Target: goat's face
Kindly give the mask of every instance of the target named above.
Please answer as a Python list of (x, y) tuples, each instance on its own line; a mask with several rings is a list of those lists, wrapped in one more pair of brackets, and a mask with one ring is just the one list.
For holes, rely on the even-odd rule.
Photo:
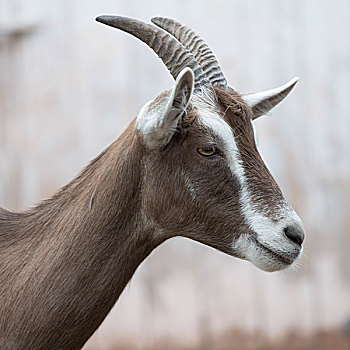
[(300, 254), (304, 234), (301, 221), (297, 215), (286, 202), (279, 188), (262, 160), (256, 147), (252, 122), (252, 110), (237, 93), (217, 88), (206, 88), (199, 92), (192, 93), (192, 73), (188, 68), (178, 78), (174, 88), (145, 105), (138, 116), (136, 127), (146, 150), (144, 156), (143, 210), (147, 218), (157, 226), (157, 235), (161, 235), (163, 239), (177, 235), (188, 237), (237, 257), (247, 259), (260, 268), (267, 271), (279, 270), (291, 265)]
[(279, 88), (256, 94), (240, 96), (227, 86), (227, 82), (213, 53), (205, 42), (190, 29), (171, 19), (157, 17), (152, 19), (154, 26), (133, 19), (116, 16), (99, 16), (98, 21), (125, 31), (137, 37), (151, 47), (164, 62), (176, 80), (175, 87), (144, 106), (137, 118), (136, 127), (144, 147), (144, 176), (142, 210), (144, 218), (156, 226), (158, 239), (165, 239), (177, 235), (185, 236), (216, 248), (234, 256), (249, 260), (263, 270), (272, 271), (282, 269), (293, 263), (300, 254), (304, 235), (301, 220), (285, 201), (280, 190), (260, 157), (255, 144), (252, 120), (267, 112), (282, 100), (296, 84), (296, 79)]

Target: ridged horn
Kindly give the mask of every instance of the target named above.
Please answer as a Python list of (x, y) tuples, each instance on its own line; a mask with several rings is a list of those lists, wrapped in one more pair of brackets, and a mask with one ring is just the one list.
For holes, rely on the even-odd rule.
[(99, 16), (95, 19), (97, 21), (124, 31), (138, 38), (146, 44), (158, 55), (169, 70), (174, 79), (176, 79), (180, 72), (186, 67), (191, 68), (194, 74), (195, 80), (195, 89), (205, 84), (210, 84), (209, 81), (201, 67), (197, 62), (195, 58), (178, 40), (168, 33), (152, 25), (130, 18), (119, 16)]
[(208, 78), (212, 86), (227, 86), (227, 82), (222, 72), (218, 62), (214, 54), (207, 44), (191, 29), (172, 19), (160, 17), (155, 17), (150, 20), (155, 24), (170, 33), (192, 53)]

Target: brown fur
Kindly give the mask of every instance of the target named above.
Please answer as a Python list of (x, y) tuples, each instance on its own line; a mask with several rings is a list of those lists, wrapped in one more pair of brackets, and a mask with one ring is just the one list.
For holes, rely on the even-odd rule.
[(275, 208), (284, 203), (285, 201), (280, 189), (262, 159), (258, 151), (255, 143), (254, 134), (251, 124), (252, 113), (250, 109), (238, 94), (215, 88), (216, 95), (219, 107), (223, 111), (225, 111), (223, 116), (225, 121), (229, 124), (234, 132), (235, 139), (240, 152), (249, 190), (254, 203), (259, 205), (258, 211), (268, 215), (272, 219), (277, 221), (281, 219), (279, 211), (271, 212), (271, 208)]
[[(0, 349), (80, 349), (106, 316), (137, 267), (159, 242), (150, 241), (151, 235), (146, 226), (141, 226), (141, 222), (138, 218), (141, 201), (140, 195), (141, 175), (136, 169), (140, 168), (139, 141), (132, 123), (122, 136), (96, 159), (74, 180), (62, 189), (53, 197), (27, 212), (16, 214), (0, 209), (0, 249), (1, 255), (0, 278)], [(90, 196), (95, 191), (94, 206), (89, 208)]]
[[(50, 199), (23, 213), (12, 213), (0, 208), (0, 348), (4, 350), (29, 349), (33, 350), (80, 349), (104, 319), (139, 265), (155, 247), (168, 238), (178, 235), (193, 239), (232, 255), (231, 242), (242, 233), (254, 235), (242, 217), (239, 199), (240, 183), (232, 174), (223, 157), (219, 155), (209, 159), (198, 154), (197, 147), (204, 147), (214, 141), (213, 135), (200, 124), (194, 108), (189, 107), (187, 114), (181, 121), (177, 131), (166, 148), (145, 149), (133, 122), (121, 137), (92, 162), (80, 175)], [(242, 155), (244, 167), (251, 182), (251, 190), (259, 201), (266, 204), (280, 199), (280, 192), (256, 150), (250, 123), (250, 110), (237, 95), (216, 89), (218, 105), (226, 120), (233, 128)], [(195, 186), (195, 196), (191, 196), (188, 185)]]

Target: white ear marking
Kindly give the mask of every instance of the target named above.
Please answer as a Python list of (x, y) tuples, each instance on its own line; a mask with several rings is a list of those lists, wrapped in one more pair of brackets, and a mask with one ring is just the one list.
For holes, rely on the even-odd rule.
[(175, 121), (177, 125), (178, 120), (186, 110), (187, 107), (190, 101), (191, 96), (193, 92), (194, 84), (194, 75), (192, 70), (188, 66), (181, 71), (176, 79), (175, 85), (172, 90), (168, 102), (166, 109), (164, 112), (165, 116), (162, 121), (161, 127), (170, 127)]
[(145, 104), (141, 110), (137, 117), (136, 126), (148, 146), (152, 148), (164, 146), (168, 143), (175, 132), (179, 120), (186, 111), (186, 109), (191, 99), (194, 87), (194, 75), (192, 70), (188, 66), (180, 72), (172, 89), (164, 92), (155, 99)]
[(299, 79), (297, 76), (287, 83), (279, 87), (272, 89), (256, 93), (242, 95), (243, 100), (252, 108), (253, 112), (253, 119), (255, 119), (264, 114), (265, 114), (273, 108), (283, 100), (290, 92), (298, 81)]

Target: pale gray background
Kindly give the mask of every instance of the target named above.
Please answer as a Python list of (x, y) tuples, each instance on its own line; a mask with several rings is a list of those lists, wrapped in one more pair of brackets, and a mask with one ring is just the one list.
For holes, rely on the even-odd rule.
[(173, 84), (172, 78), (156, 55), (142, 43), (128, 35), (95, 22), (94, 17), (100, 14), (118, 14), (149, 21), (152, 16), (160, 15), (176, 18), (202, 35), (212, 47), (231, 86), (242, 92), (251, 92), (278, 86), (298, 74), (302, 79), (288, 99), (267, 116), (256, 122), (260, 151), (288, 199), (303, 219), (307, 234), (304, 256), (299, 269), (269, 274), (259, 271), (249, 263), (232, 258), (184, 239), (173, 239), (156, 250), (139, 269), (112, 312), (85, 349), (112, 349), (114, 344), (129, 343), (140, 349), (153, 349), (159, 342), (191, 345), (210, 344), (234, 328), (255, 334), (260, 331), (273, 340), (293, 330), (308, 334), (323, 329), (340, 328), (350, 317), (350, 185), (350, 120), (349, 103), (350, 81), (350, 2), (346, 0), (243, 0), (221, 1), (197, 0), (192, 1), (90, 0), (0, 0), (0, 205), (15, 210), (23, 209), (49, 196), (71, 179), (94, 157), (118, 137), (145, 102)]

